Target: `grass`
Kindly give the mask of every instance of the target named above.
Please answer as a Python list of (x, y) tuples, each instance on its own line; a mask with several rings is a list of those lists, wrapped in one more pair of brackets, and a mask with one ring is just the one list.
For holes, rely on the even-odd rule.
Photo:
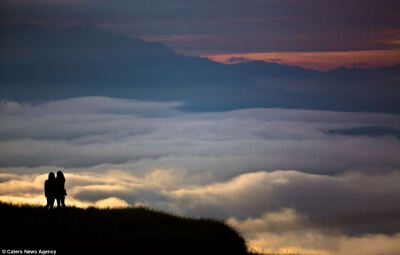
[(56, 250), (58, 254), (255, 254), (248, 253), (245, 241), (239, 233), (222, 221), (211, 219), (196, 219), (185, 217), (181, 217), (145, 208), (102, 209), (92, 208), (85, 209), (73, 207), (49, 210), (39, 206), (19, 205), (0, 203), (1, 231), (3, 236), (0, 241), (0, 249), (33, 250)]

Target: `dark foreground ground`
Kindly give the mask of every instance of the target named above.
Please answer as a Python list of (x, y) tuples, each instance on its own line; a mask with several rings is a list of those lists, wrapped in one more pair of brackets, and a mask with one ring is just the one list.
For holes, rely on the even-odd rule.
[(176, 216), (144, 208), (108, 209), (97, 209), (93, 208), (81, 209), (72, 207), (61, 209), (47, 210), (41, 207), (23, 206), (16, 206), (0, 203), (1, 231), (0, 252), (7, 254), (12, 251), (16, 254), (27, 254), (30, 250), (39, 254), (44, 250), (56, 250), (56, 254), (247, 254), (246, 243), (239, 233), (221, 221), (209, 219), (195, 219)]

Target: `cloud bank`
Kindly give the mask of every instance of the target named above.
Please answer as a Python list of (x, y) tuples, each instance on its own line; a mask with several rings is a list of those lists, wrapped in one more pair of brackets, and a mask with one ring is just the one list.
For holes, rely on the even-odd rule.
[[(178, 163), (191, 173), (204, 172), (229, 178), (237, 174), (257, 170), (294, 169), (314, 173), (335, 173), (356, 170), (365, 172), (386, 169), (397, 169), (400, 165), (397, 157), (400, 151), (399, 140), (394, 136), (352, 136), (329, 134), (328, 130), (335, 130), (374, 126), (400, 129), (400, 119), (398, 115), (366, 113), (346, 113), (322, 111), (267, 109), (249, 109), (226, 112), (192, 114), (179, 111), (176, 107), (180, 106), (179, 102), (166, 103), (144, 102), (96, 97), (63, 100), (35, 105), (21, 105), (8, 101), (1, 103), (0, 150), (0, 167), (35, 167), (43, 165), (74, 168), (94, 166), (102, 164), (118, 164), (127, 163), (139, 166), (141, 170), (145, 164), (152, 169)], [(141, 171), (137, 166), (131, 171)]]
[[(260, 249), (300, 249), (321, 254), (346, 254), (357, 251), (361, 254), (388, 253), (398, 250), (399, 229), (400, 179), (400, 139), (386, 130), (400, 130), (400, 116), (387, 114), (271, 109), (246, 109), (226, 112), (192, 113), (180, 111), (180, 102), (148, 102), (98, 97), (88, 97), (33, 104), (24, 104), (8, 101), (0, 101), (0, 200), (44, 204), (43, 185), (49, 171), (63, 170), (66, 175), (67, 203), (79, 206), (146, 206), (179, 214), (200, 217), (214, 217), (226, 219), (240, 230), (254, 247)], [(370, 134), (364, 130), (375, 130), (383, 127), (387, 132)], [(352, 132), (337, 132), (337, 130), (356, 130), (361, 127), (364, 132), (360, 134)]]

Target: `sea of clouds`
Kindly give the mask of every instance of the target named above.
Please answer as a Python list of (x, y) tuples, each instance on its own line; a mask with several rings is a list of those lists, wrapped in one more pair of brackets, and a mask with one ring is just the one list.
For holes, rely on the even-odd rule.
[(67, 181), (67, 203), (82, 206), (94, 205), (98, 207), (140, 205), (196, 217), (215, 217), (225, 219), (242, 232), (253, 248), (261, 249), (284, 249), (322, 254), (393, 254), (400, 249), (400, 139), (394, 135), (345, 135), (328, 131), (364, 127), (377, 127), (392, 130), (400, 130), (400, 116), (390, 114), (318, 111), (290, 109), (243, 109), (234, 111), (193, 113), (180, 110), (181, 102), (148, 102), (100, 97), (82, 97), (42, 103), (26, 104), (3, 100), (0, 104), (0, 200), (44, 204), (43, 185), (49, 171), (64, 171)]

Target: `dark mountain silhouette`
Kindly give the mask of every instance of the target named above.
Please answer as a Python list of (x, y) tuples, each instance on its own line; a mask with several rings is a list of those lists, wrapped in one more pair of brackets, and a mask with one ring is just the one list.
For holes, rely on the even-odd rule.
[(5, 234), (2, 239), (0, 249), (5, 250), (45, 250), (56, 250), (56, 254), (173, 254), (248, 254), (245, 241), (240, 234), (222, 221), (210, 219), (195, 219), (176, 216), (143, 208), (109, 209), (80, 209), (72, 207), (48, 210), (42, 207), (22, 206), (15, 206), (0, 202), (0, 216), (5, 220), (1, 227)]
[(340, 68), (329, 72), (318, 72), (297, 67), (254, 61), (231, 65), (217, 63), (204, 58), (184, 56), (176, 53), (159, 42), (151, 42), (105, 31), (90, 25), (75, 26), (63, 29), (49, 29), (30, 24), (17, 24), (0, 27), (0, 90), (1, 98), (24, 101), (50, 100), (78, 96), (88, 96), (92, 95), (131, 98), (146, 100), (179, 100), (185, 102), (184, 109), (193, 111), (212, 110), (226, 110), (247, 107), (273, 107), (357, 111), (400, 112), (400, 65), (369, 70)]
[(290, 78), (304, 78), (318, 76), (319, 72), (311, 70), (300, 68), (302, 67), (283, 65), (275, 63), (270, 63), (263, 61), (248, 61), (246, 62), (240, 63), (232, 65), (232, 67), (235, 71), (239, 72), (255, 77), (278, 78), (287, 78), (287, 75), (290, 74)]
[(266, 98), (266, 102), (274, 102), (266, 106), (330, 110), (351, 111), (372, 111), (396, 113), (400, 113), (400, 64), (392, 66), (382, 67), (374, 69), (346, 68), (342, 67), (328, 72), (320, 72), (294, 67), (259, 61), (254, 61), (233, 65), (237, 72), (248, 74), (253, 80), (252, 85), (257, 87), (257, 95)]

